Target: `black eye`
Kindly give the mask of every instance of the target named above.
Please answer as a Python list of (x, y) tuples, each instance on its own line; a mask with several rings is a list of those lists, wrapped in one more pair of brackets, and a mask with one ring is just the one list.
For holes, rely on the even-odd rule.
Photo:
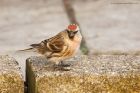
[(79, 31), (75, 31), (74, 34), (75, 34)]
[(67, 29), (67, 33), (70, 33), (69, 29), (68, 31)]

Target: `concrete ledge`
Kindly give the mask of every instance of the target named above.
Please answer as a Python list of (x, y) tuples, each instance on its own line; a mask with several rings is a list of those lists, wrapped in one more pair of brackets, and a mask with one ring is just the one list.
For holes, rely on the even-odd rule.
[(21, 72), (18, 65), (17, 61), (15, 59), (8, 56), (0, 56), (0, 93), (24, 93), (24, 82), (22, 77)]
[(97, 55), (99, 56), (94, 56), (90, 57), (84, 56), (74, 58), (68, 61), (66, 61), (66, 64), (71, 64), (70, 68), (69, 66), (64, 68), (68, 70), (60, 69), (55, 69), (48, 64), (45, 58), (37, 57), (31, 57), (27, 59), (27, 72), (28, 93), (139, 93), (140, 91), (140, 56), (136, 56), (126, 55), (128, 56), (122, 55)]

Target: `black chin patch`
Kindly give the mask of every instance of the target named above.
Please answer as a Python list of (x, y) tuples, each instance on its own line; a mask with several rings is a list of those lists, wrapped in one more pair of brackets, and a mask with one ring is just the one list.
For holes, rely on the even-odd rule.
[(70, 34), (68, 35), (70, 39), (73, 39), (74, 38), (74, 34), (72, 37)]
[(75, 35), (78, 31), (74, 31), (73, 33), (73, 31), (69, 31), (67, 30), (68, 35), (70, 39), (73, 39)]

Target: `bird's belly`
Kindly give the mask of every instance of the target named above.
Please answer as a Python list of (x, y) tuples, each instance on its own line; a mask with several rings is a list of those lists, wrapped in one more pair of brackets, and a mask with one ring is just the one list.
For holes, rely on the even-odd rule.
[[(81, 39), (78, 39), (74, 41), (69, 41), (68, 39), (67, 43), (68, 41), (68, 48), (67, 48), (62, 51), (61, 51), (60, 55), (58, 54), (60, 53), (56, 54), (58, 53), (55, 54), (58, 55), (60, 56), (55, 57), (53, 57), (53, 59), (62, 61), (63, 60), (70, 58), (74, 56), (78, 50), (80, 46)], [(61, 56), (61, 54), (62, 54), (62, 55)]]
[(64, 50), (64, 54), (63, 57), (60, 58), (63, 60), (73, 57), (76, 53), (79, 48), (79, 44), (75, 43), (71, 43), (70, 45), (69, 43), (69, 47), (65, 52)]

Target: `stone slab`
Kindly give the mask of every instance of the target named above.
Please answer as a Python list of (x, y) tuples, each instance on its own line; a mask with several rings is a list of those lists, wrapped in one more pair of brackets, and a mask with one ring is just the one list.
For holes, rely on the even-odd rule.
[(21, 74), (21, 69), (20, 69), (18, 64), (16, 60), (15, 59), (8, 56), (0, 55), (0, 93), (24, 93), (24, 83), (23, 76)]
[(70, 64), (70, 67), (66, 67), (59, 69), (55, 67), (49, 65), (46, 59), (41, 57), (32, 57), (28, 58), (26, 63), (27, 65), (27, 73), (26, 71), (28, 86), (28, 93), (139, 93), (140, 91), (140, 56), (136, 56), (128, 55), (127, 56), (123, 55), (99, 55), (97, 56), (82, 56), (73, 58), (69, 60), (65, 61), (65, 64)]

